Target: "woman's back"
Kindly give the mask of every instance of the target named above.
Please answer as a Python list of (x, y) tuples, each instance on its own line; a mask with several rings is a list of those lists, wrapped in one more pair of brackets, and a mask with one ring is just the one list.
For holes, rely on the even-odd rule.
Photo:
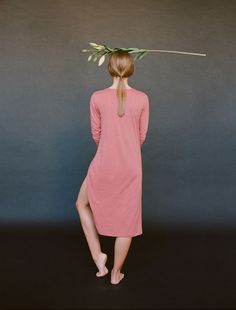
[(141, 208), (142, 186), (142, 170), (141, 147), (146, 137), (149, 119), (149, 103), (148, 96), (143, 92), (136, 89), (132, 88), (126, 90), (125, 108), (125, 114), (120, 118), (117, 113), (117, 106), (118, 102), (116, 94), (116, 89), (107, 88), (93, 92), (90, 101), (90, 110), (91, 130), (92, 136), (98, 147), (95, 155), (88, 169), (87, 180), (88, 197), (93, 211), (99, 234), (114, 236), (132, 236), (142, 234)]

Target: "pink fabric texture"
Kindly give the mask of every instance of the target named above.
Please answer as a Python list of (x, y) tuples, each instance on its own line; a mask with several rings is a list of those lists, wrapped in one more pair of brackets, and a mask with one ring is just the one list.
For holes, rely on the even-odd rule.
[(88, 168), (86, 179), (88, 200), (92, 211), (95, 224), (97, 230), (100, 235), (119, 237), (134, 237), (143, 233), (142, 224), (142, 156), (141, 149), (147, 135), (149, 119), (149, 97), (143, 92), (134, 88), (127, 89), (127, 94), (125, 104), (125, 114), (122, 118), (117, 115), (118, 103), (118, 99), (116, 95), (116, 89), (106, 88), (92, 93), (90, 100), (90, 115), (91, 131), (92, 137), (97, 146), (96, 153)]

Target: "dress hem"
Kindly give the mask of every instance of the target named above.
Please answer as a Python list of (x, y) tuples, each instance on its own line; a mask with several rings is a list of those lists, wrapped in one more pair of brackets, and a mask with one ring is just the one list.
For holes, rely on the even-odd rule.
[(104, 233), (97, 230), (98, 234), (103, 236), (114, 237), (122, 237), (126, 238), (131, 237), (135, 237), (143, 235), (143, 231), (142, 233), (132, 234), (134, 235), (119, 234), (113, 234), (105, 233), (104, 231)]
[[(124, 234), (112, 234), (100, 231), (97, 226), (95, 222), (96, 231), (97, 229), (98, 234), (102, 236), (113, 237), (135, 237), (140, 236), (144, 233), (142, 232), (141, 232), (134, 234), (130, 235)], [(88, 189), (89, 188), (88, 185), (88, 173), (87, 171), (86, 180), (86, 186), (88, 202), (91, 208), (92, 213), (93, 213), (93, 209), (90, 202), (90, 193)], [(94, 217), (94, 214), (93, 215)]]

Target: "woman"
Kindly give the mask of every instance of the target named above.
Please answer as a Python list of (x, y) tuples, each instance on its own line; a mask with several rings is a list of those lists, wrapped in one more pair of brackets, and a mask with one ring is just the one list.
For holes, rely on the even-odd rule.
[(107, 255), (102, 252), (99, 240), (99, 235), (115, 237), (114, 256), (114, 263), (111, 273), (111, 284), (117, 284), (125, 277), (121, 270), (128, 252), (133, 237), (142, 234), (142, 166), (141, 147), (146, 137), (149, 120), (149, 98), (145, 93), (128, 85), (128, 77), (134, 73), (134, 61), (132, 55), (125, 51), (116, 51), (110, 55), (108, 66), (109, 73), (113, 78), (113, 84), (107, 88), (95, 91), (90, 98), (90, 117), (92, 137), (97, 145), (97, 151), (88, 169), (87, 175), (83, 182), (77, 198), (76, 205), (85, 236), (94, 261), (100, 271), (95, 274), (99, 277), (105, 276), (108, 272), (106, 265)]

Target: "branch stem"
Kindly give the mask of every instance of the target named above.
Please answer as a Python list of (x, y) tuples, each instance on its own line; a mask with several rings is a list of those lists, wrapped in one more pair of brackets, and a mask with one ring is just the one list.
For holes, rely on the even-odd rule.
[(176, 53), (187, 54), (193, 55), (206, 56), (206, 54), (197, 53), (185, 52), (178, 51), (166, 50), (157, 49), (153, 50), (148, 49), (147, 51), (151, 51), (164, 52)]

